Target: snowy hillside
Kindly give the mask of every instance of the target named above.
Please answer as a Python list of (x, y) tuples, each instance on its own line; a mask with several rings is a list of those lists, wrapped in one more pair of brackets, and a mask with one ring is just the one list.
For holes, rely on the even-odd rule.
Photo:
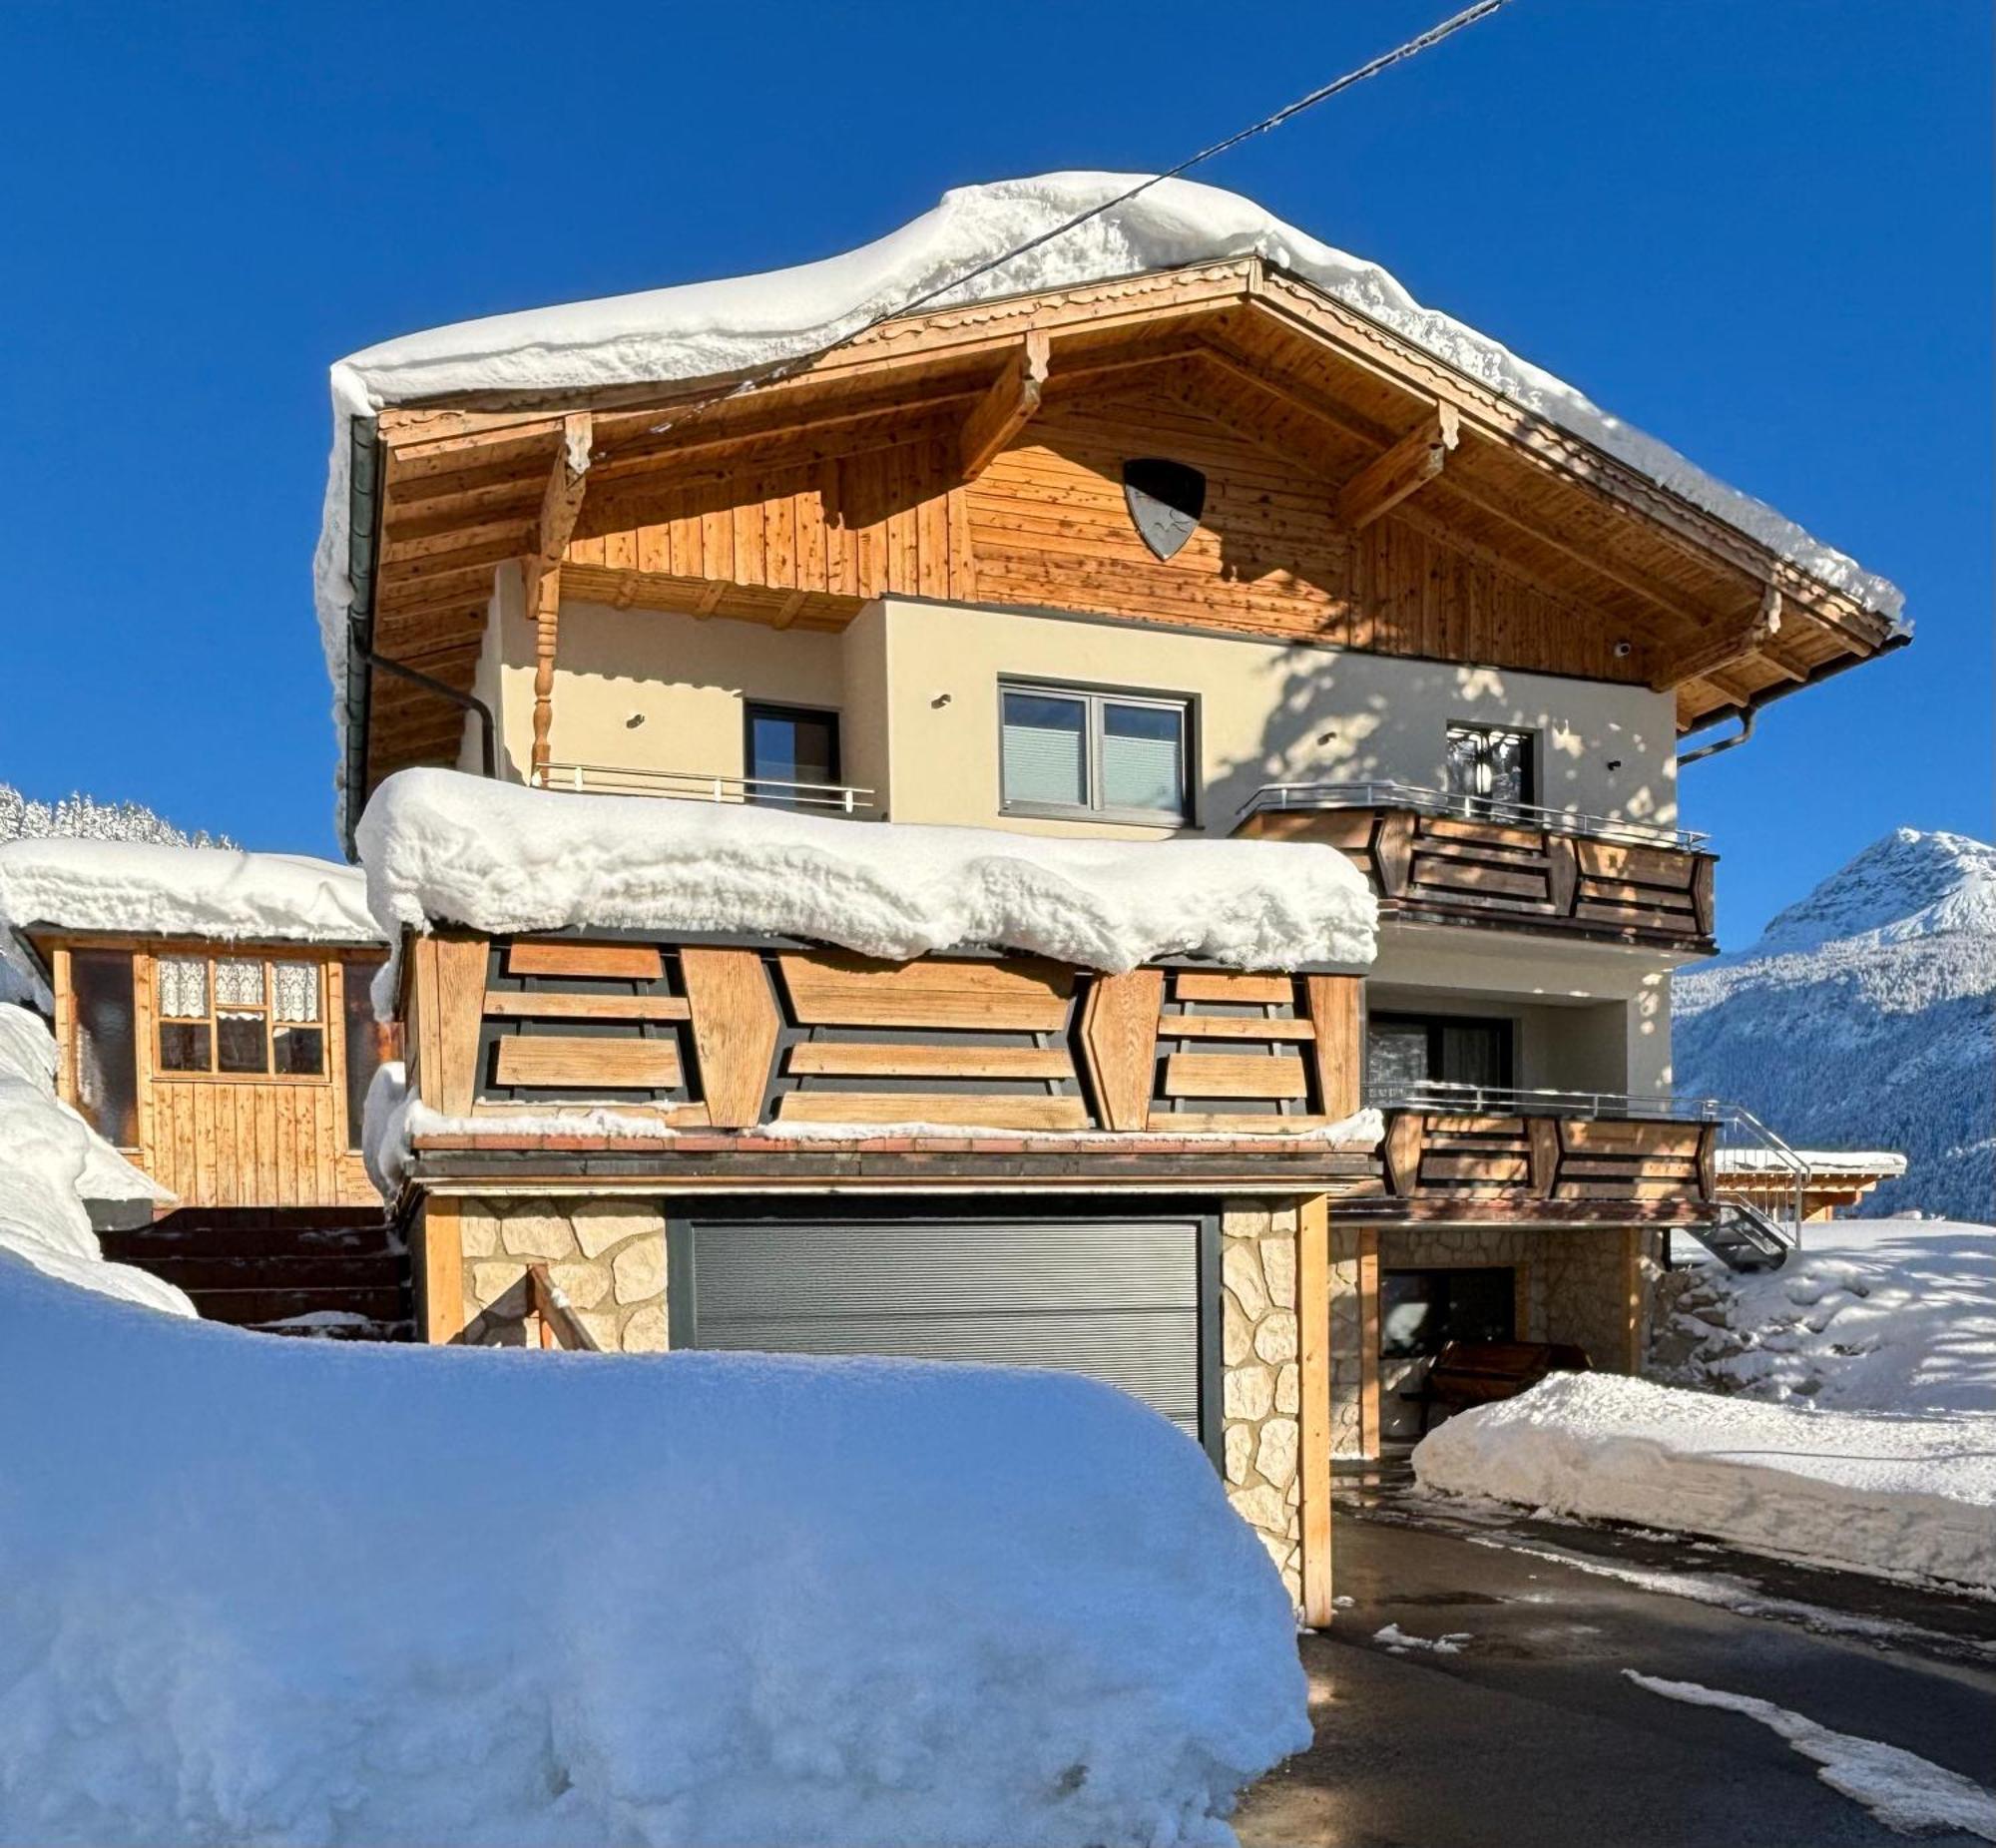
[(1879, 1187), (1867, 1211), (1920, 1212), (1988, 1224), (1996, 1212), (1996, 847), (1956, 834), (1901, 829), (1886, 836), (1773, 920), (1754, 947), (1678, 976), (1673, 997), (1676, 1086), (1684, 1094), (1725, 1097), (1745, 1104), (1796, 1147), (1896, 1149), (1910, 1157), (1907, 1176)]
[(0, 842), (24, 838), (77, 838), (142, 841), (172, 846), (231, 847), (237, 844), (227, 836), (183, 830), (139, 802), (103, 803), (88, 795), (76, 792), (53, 803), (31, 799), (15, 786), (0, 781)]

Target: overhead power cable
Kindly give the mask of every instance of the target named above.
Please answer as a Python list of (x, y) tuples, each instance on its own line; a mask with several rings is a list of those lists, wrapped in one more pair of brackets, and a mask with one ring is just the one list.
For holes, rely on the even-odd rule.
[(1252, 124), (1205, 148), (1160, 173), (1143, 178), (1128, 189), (995, 255), (975, 263), (943, 281), (880, 310), (832, 340), (777, 364), (692, 405), (647, 432), (656, 435), (681, 426), (715, 406), (765, 387), (847, 345), (883, 323), (914, 312), (1132, 201), (1163, 182), (1177, 178), (1257, 136), (1270, 132), (1321, 103), (1425, 51), (1503, 9), (1512, 0), (1479, 0), (1403, 43), (1294, 100)]

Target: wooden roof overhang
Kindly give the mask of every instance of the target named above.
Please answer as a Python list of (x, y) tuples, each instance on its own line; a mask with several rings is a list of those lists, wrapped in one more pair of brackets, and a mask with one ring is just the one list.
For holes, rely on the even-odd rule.
[[(1585, 610), (1614, 640), (1609, 678), (1676, 693), (1681, 731), (1859, 662), (1906, 639), (1891, 622), (1785, 561), (1754, 539), (1311, 285), (1249, 257), (922, 313), (887, 322), (775, 379), (711, 378), (684, 385), (400, 406), (381, 412), (366, 441), (371, 572), (359, 617), (373, 654), (468, 693), (497, 567), (515, 559), (563, 577), (568, 593), (628, 606), (682, 609), (808, 629), (841, 629), (867, 599), (799, 560), (783, 560), (749, 582), (680, 575), (626, 552), (589, 559), (590, 537), (629, 529), (665, 496), (724, 482), (747, 466), (811, 468), (931, 430), (961, 479), (971, 479), (1040, 408), (1141, 374), (1321, 485), (1328, 519), (1353, 530), (1390, 508)], [(463, 709), (420, 684), (371, 672), (357, 657), (349, 668), (349, 813), (394, 768), (457, 758)]]

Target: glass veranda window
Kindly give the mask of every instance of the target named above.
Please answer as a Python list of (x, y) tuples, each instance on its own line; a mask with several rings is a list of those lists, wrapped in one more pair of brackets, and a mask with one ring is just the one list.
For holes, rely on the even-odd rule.
[(158, 1016), (159, 1068), (165, 1073), (249, 1077), (318, 1078), (325, 1074), (323, 984), (320, 967), (312, 961), (242, 956), (162, 955), (155, 960), (155, 1005)]
[(1187, 702), (1055, 688), (1008, 686), (1001, 693), (1001, 799), (1006, 811), (1176, 822), (1184, 819), (1188, 808)]
[(1525, 731), (1459, 724), (1448, 727), (1446, 744), (1448, 784), (1451, 793), (1479, 799), (1472, 806), (1522, 805), (1534, 802), (1531, 734)]

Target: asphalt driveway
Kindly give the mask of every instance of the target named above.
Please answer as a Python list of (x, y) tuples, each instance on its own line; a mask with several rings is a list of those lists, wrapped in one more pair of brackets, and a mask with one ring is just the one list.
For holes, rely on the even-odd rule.
[[(1249, 1792), (1236, 1826), (1249, 1848), (1830, 1848), (1907, 1840), (1817, 1776), (1817, 1764), (1753, 1718), (1663, 1697), (1628, 1679), (1623, 1669), (1765, 1699), (1836, 1731), (1894, 1745), (1984, 1785), (1996, 1785), (1996, 1604), (1948, 1598), (1768, 1562), (1668, 1536), (1595, 1530), (1484, 1511), (1437, 1510), (1388, 1482), (1341, 1492), (1335, 1531), (1337, 1594), (1351, 1599), (1328, 1634), (1303, 1638), (1316, 1742)], [(1922, 1841), (1971, 1844), (1990, 1838), (1938, 1829)], [(1452, 1638), (1451, 1652), (1422, 1645)]]

